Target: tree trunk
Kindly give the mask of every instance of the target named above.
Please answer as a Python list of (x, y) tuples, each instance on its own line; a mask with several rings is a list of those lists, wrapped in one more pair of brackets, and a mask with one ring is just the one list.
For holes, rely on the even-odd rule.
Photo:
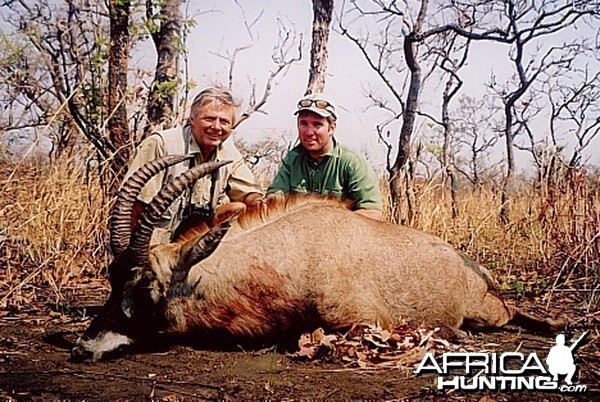
[(312, 0), (313, 8), (313, 23), (311, 53), (311, 61), (307, 89), (305, 94), (319, 93), (324, 91), (327, 66), (328, 51), (327, 50), (330, 31), (330, 25), (332, 18), (333, 4), (333, 0)]
[[(403, 170), (407, 173), (405, 168), (411, 152), (411, 138), (414, 128), (421, 89), (422, 72), (417, 60), (417, 43), (414, 31), (404, 39), (404, 53), (406, 61), (410, 71), (410, 84), (403, 114), (403, 120), (399, 138), (398, 152), (394, 163), (391, 170), (390, 181), (390, 187), (392, 206), (395, 221), (400, 223), (400, 202), (402, 195)], [(411, 182), (410, 177), (407, 177), (406, 183)], [(413, 211), (408, 211), (410, 216)], [(425, 8), (427, 2), (424, 0)]]
[(514, 155), (512, 123), (512, 113), (513, 103), (508, 103), (505, 107), (505, 116), (506, 120), (505, 131), (507, 167), (506, 176), (502, 187), (500, 216), (502, 223), (507, 224), (510, 220), (510, 210), (511, 212), (510, 203), (509, 192), (512, 187), (515, 163), (514, 160)]
[(444, 195), (449, 184), (451, 197), (451, 207), (453, 220), (458, 217), (457, 201), (456, 182), (452, 166), (450, 162), (450, 141), (453, 133), (451, 121), (449, 115), (449, 104), (451, 97), (449, 96), (451, 88), (451, 80), (449, 80), (445, 88), (442, 109), (442, 115), (443, 133), (444, 139), (442, 151), (442, 190)]
[(130, 12), (130, 0), (110, 0), (110, 35), (111, 45), (109, 51), (109, 63), (108, 113), (109, 117), (107, 125), (109, 139), (114, 147), (115, 152), (110, 164), (113, 176), (110, 190), (112, 194), (119, 186), (124, 175), (125, 169), (128, 162), (131, 148), (131, 139), (128, 125), (126, 96), (128, 85), (127, 75), (128, 71), (128, 62), (130, 47), (130, 37), (128, 28)]
[[(408, 173), (405, 168), (411, 152), (411, 137), (414, 129), (422, 83), (422, 73), (421, 68), (418, 62), (418, 44), (424, 21), (426, 16), (428, 4), (428, 0), (422, 0), (418, 16), (412, 30), (404, 39), (403, 49), (404, 53), (405, 61), (410, 71), (410, 82), (409, 89), (403, 112), (403, 120), (399, 138), (398, 153), (394, 163), (391, 169), (390, 179), (390, 187), (392, 210), (394, 215), (393, 218), (396, 222), (400, 222), (400, 201), (403, 193), (399, 191), (402, 187), (402, 176), (401, 171)], [(408, 210), (408, 216), (413, 215), (414, 211)], [(411, 178), (407, 177), (406, 183), (412, 182)]]
[[(173, 126), (176, 107), (179, 74), (178, 61), (181, 50), (181, 39), (183, 19), (179, 0), (162, 0), (159, 20), (160, 24), (159, 29), (151, 34), (157, 53), (157, 63), (154, 80), (151, 86), (147, 108), (148, 124), (146, 132)], [(146, 4), (148, 20), (156, 19), (152, 14), (152, 0), (147, 0)]]

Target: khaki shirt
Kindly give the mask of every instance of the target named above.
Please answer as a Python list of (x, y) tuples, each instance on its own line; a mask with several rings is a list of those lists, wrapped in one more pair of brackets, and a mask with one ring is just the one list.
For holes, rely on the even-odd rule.
[[(191, 203), (198, 206), (212, 205), (213, 210), (219, 206), (232, 201), (243, 201), (246, 196), (252, 193), (263, 193), (246, 163), (230, 137), (220, 145), (210, 157), (209, 161), (233, 160), (233, 163), (221, 167), (215, 175), (210, 175), (200, 178), (194, 186), (191, 196)], [(169, 154), (188, 154), (197, 153), (194, 163), (194, 167), (202, 163), (201, 151), (191, 134), (190, 125), (155, 133), (146, 138), (136, 149), (127, 174), (126, 178), (146, 163)], [(159, 173), (146, 183), (137, 199), (148, 204), (167, 182), (190, 167), (191, 161), (185, 161)], [(185, 194), (178, 202), (174, 202), (165, 218), (172, 221), (174, 217), (181, 219), (181, 206), (190, 195)], [(214, 176), (215, 180), (213, 192), (211, 196), (211, 179)]]

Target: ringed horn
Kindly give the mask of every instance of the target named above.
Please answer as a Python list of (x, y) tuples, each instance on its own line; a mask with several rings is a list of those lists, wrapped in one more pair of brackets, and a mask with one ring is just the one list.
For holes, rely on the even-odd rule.
[(154, 228), (159, 220), (174, 200), (201, 177), (210, 173), (231, 162), (230, 160), (204, 163), (188, 170), (176, 177), (161, 189), (159, 193), (153, 198), (135, 227), (133, 234), (131, 228), (131, 216), (134, 203), (145, 185), (150, 179), (161, 171), (171, 166), (189, 159), (195, 155), (182, 156), (178, 155), (170, 155), (150, 162), (139, 168), (123, 185), (118, 195), (110, 217), (110, 238), (111, 248), (115, 257), (119, 256), (129, 248), (137, 257), (138, 261), (146, 261), (148, 254), (148, 245)]

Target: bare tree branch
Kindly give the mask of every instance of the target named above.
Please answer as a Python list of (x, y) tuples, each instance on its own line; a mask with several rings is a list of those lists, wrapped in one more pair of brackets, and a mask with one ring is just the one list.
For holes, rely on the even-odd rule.
[[(256, 100), (256, 86), (252, 84), (252, 95), (248, 107), (242, 114), (237, 122), (235, 127), (239, 126), (242, 122), (246, 120), (254, 113), (261, 111), (270, 96), (275, 85), (275, 80), (279, 77), (285, 75), (291, 66), (302, 59), (302, 46), (303, 44), (302, 35), (297, 36), (293, 28), (287, 28), (283, 21), (278, 20), (279, 27), (278, 36), (278, 40), (273, 49), (272, 60), (275, 64), (275, 68), (271, 70), (266, 82), (264, 90), (260, 99)], [(295, 48), (295, 54), (291, 53)]]

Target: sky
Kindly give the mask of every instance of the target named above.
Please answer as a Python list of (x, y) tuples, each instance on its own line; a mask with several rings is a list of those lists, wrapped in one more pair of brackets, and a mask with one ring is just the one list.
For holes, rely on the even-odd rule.
[[(284, 77), (280, 77), (263, 110), (265, 114), (257, 113), (240, 125), (235, 135), (248, 142), (270, 136), (285, 139), (295, 138), (295, 119), (293, 114), (297, 100), (303, 95), (308, 79), (312, 16), (311, 0), (238, 0), (209, 1), (191, 1), (188, 10), (189, 14), (196, 22), (187, 41), (190, 77), (198, 86), (196, 90), (215, 83), (227, 84), (228, 63), (214, 54), (230, 54), (237, 47), (252, 44), (250, 48), (236, 55), (233, 94), (245, 104), (250, 94), (250, 81), (255, 82), (257, 94), (262, 94), (266, 80), (274, 66), (270, 57), (277, 38), (278, 19), (303, 36), (302, 60), (292, 66)], [(337, 19), (334, 19), (329, 45), (328, 73), (325, 92), (338, 106), (338, 125), (335, 136), (341, 142), (365, 154), (379, 169), (385, 162), (386, 147), (378, 141), (376, 127), (385, 118), (382, 112), (368, 107), (370, 102), (365, 95), (367, 89), (373, 89), (385, 95), (387, 90), (379, 77), (372, 71), (355, 45), (336, 30)], [(485, 92), (485, 84), (493, 71), (499, 80), (508, 79), (511, 73), (503, 47), (480, 43), (472, 46), (470, 61), (461, 74), (466, 78), (462, 94), (479, 97)], [(442, 89), (430, 87), (421, 98), (424, 109), (437, 103)], [(596, 138), (585, 154), (593, 164), (600, 165), (600, 138)], [(135, 54), (134, 63), (153, 64), (155, 56), (148, 52)], [(517, 150), (517, 161), (520, 169), (529, 170), (528, 156)], [(250, 39), (244, 24), (244, 13), (249, 23), (260, 17), (252, 29), (255, 40)], [(493, 156), (498, 159), (503, 157), (503, 141), (499, 141)], [(393, 139), (399, 131), (400, 121), (390, 126)], [(336, 7), (342, 2), (337, 0)]]

